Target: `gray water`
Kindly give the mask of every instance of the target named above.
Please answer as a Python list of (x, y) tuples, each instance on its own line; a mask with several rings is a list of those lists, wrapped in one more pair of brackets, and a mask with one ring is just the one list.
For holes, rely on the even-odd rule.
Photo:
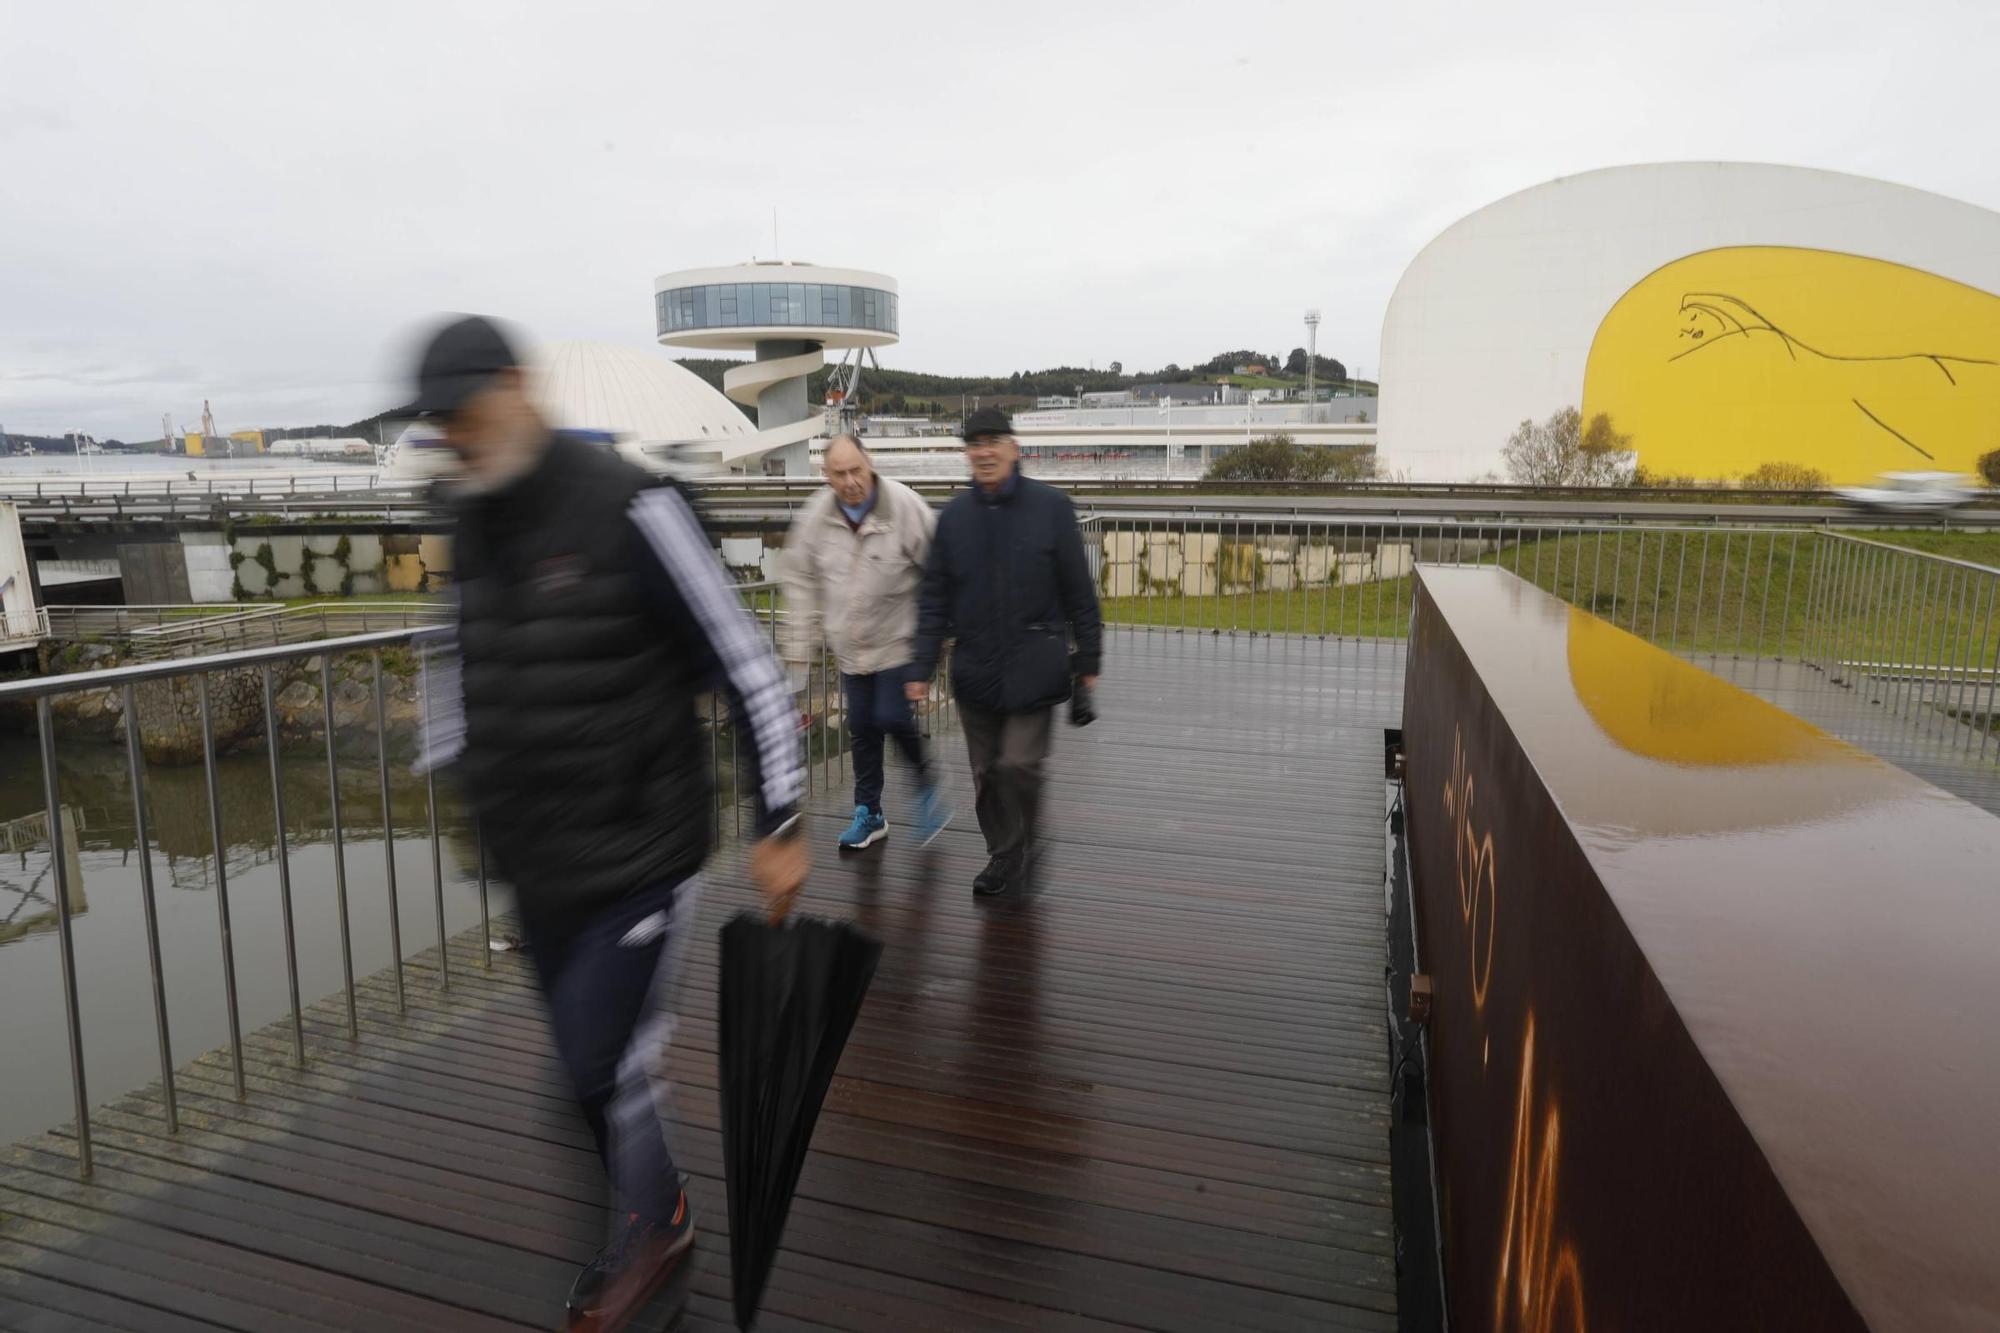
[[(72, 905), (88, 1094), (94, 1106), (158, 1080), (159, 1064), (134, 820), (123, 748), (78, 741), (59, 746), (61, 795), (72, 829)], [(53, 865), (46, 841), (17, 823), (13, 850), (0, 855), (0, 1142), (11, 1143), (73, 1118), (55, 909)], [(200, 765), (150, 768), (147, 774), (153, 868), (175, 1065), (228, 1042), (205, 779)], [(228, 892), (243, 1030), (248, 1033), (289, 1013), (269, 763), (261, 745), (218, 761)], [(310, 747), (281, 754), (302, 996), (307, 1004), (342, 987), (325, 751)], [(380, 784), (372, 750), (341, 765), (342, 827), (356, 975), (365, 976), (391, 963)], [(392, 827), (403, 946), (406, 956), (438, 942), (425, 786), (402, 759), (391, 765)], [(454, 933), (479, 922), (476, 855), (460, 811), (439, 791), (446, 930)], [(0, 735), (0, 828), (44, 810), (39, 752), (32, 738)], [(507, 906), (496, 888), (492, 910)]]
[[(189, 458), (182, 456), (131, 454), (78, 455), (72, 454), (39, 454), (31, 457), (16, 455), (0, 456), (0, 480), (44, 480), (56, 477), (89, 479), (159, 475), (163, 478), (184, 478), (192, 471), (200, 479), (296, 471), (324, 472), (340, 468), (339, 460), (266, 455), (237, 458)], [(363, 460), (357, 471), (366, 469), (369, 460)]]

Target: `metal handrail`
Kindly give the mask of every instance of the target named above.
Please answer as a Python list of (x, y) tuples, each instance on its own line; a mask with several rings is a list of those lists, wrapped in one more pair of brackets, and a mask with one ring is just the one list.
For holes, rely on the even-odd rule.
[(1828, 531), (1824, 535), (1829, 538), (1894, 552), (1898, 554), (1916, 554), (1930, 560), (2000, 577), (2000, 568), (1931, 552), (1922, 552), (1845, 533)]
[(1156, 630), (1394, 640), (1407, 636), (1411, 562), (1496, 565), (1669, 650), (1697, 659), (1772, 659), (1799, 663), (1827, 689), (1869, 680), (1881, 703), (1924, 735), (1981, 763), (1999, 757), (2000, 665), (2000, 569), (1796, 523), (1760, 527), (1621, 523), (1589, 518), (1345, 516), (1271, 512), (1200, 516), (1108, 510), (1082, 518), (1088, 564), (1106, 599), (1106, 620)]
[(447, 618), (450, 606), (441, 600), (429, 602), (346, 601), (334, 599), (293, 606), (278, 604), (247, 606), (236, 604), (148, 607), (51, 607), (50, 632), (60, 631), (71, 637), (120, 640), (136, 656), (165, 656), (207, 647), (220, 650), (231, 640), (242, 641), (247, 631), (257, 626), (257, 636), (278, 643), (331, 637), (340, 632), (371, 632), (378, 623), (395, 628), (418, 628)]
[(34, 607), (24, 611), (0, 611), (0, 640), (29, 639), (39, 639), (48, 637), (50, 633), (50, 620), (47, 607)]
[[(150, 848), (136, 685), (192, 675), (196, 683), (210, 824), (232, 1070), (239, 1097), (246, 1083), (227, 882), (227, 862), (216, 769), (216, 745), (208, 681), (213, 671), (255, 668), (262, 677), (264, 719), (277, 809), (286, 958), (298, 1062), (304, 1059), (296, 945), (282, 826), (283, 813), (271, 664), (319, 655), (323, 664), (334, 652), (370, 652), (379, 706), (382, 684), (381, 649), (417, 642), (441, 631), (400, 630), (313, 643), (244, 650), (191, 661), (136, 665), (0, 684), (0, 701), (26, 699), (35, 702), (48, 834), (55, 882), (60, 960), (81, 1172), (88, 1177), (92, 1168), (89, 1104), (84, 1064), (69, 868), (62, 854), (62, 815), (51, 699), (61, 694), (104, 688), (120, 689), (127, 719), (126, 742), (136, 829), (139, 837), (141, 887), (167, 1118), (170, 1133), (178, 1129), (169, 1023)], [(335, 731), (330, 688), (322, 691), (322, 711), (331, 766)], [(377, 740), (387, 801), (387, 733), (378, 727)], [(336, 860), (336, 885), (345, 929), (345, 868)], [(385, 823), (385, 843), (393, 850), (393, 832)], [(351, 1006), (353, 985), (351, 970), (347, 978)], [(442, 899), (441, 876), (435, 888)]]
[(1805, 662), (1830, 687), (1864, 694), (1887, 715), (1905, 721), (1922, 737), (1969, 754), (1980, 765), (2000, 756), (2000, 630), (2000, 568), (1835, 533), (1819, 536)]
[(369, 651), (447, 635), (449, 627), (415, 627), (314, 641), (309, 643), (277, 645), (239, 650), (193, 659), (123, 665), (90, 672), (0, 682), (0, 702), (16, 699), (44, 699), (85, 690), (136, 684), (178, 676), (223, 671), (330, 654)]
[(216, 496), (297, 494), (323, 490), (331, 492), (409, 487), (406, 479), (387, 479), (357, 463), (355, 472), (285, 472), (277, 475), (211, 476), (189, 480), (162, 476), (106, 478), (72, 476), (30, 480), (10, 475), (0, 478), (0, 496), (46, 498), (73, 496), (135, 497), (153, 495), (193, 495)]
[[(197, 701), (231, 1073), (238, 1097), (248, 1092), (231, 912), (231, 863), (222, 823), (216, 727), (209, 680), (215, 672), (257, 671), (276, 825), (272, 859), (277, 868), (293, 1061), (306, 1062), (299, 961), (292, 900), (291, 863), (273, 668), (288, 663), (317, 658), (327, 783), (331, 804), (334, 887), (349, 1039), (360, 1036), (334, 712), (333, 658), (363, 652), (371, 657), (376, 770), (380, 793), (394, 991), (399, 1012), (407, 1002), (400, 917), (383, 653), (391, 648), (418, 648), (421, 689), (429, 690), (430, 649), (449, 635), (448, 626), (424, 626), (249, 648), (191, 659), (138, 663), (81, 673), (0, 683), (0, 702), (33, 701), (43, 773), (44, 823), (54, 873), (58, 943), (80, 1170), (87, 1177), (92, 1170), (92, 1138), (75, 952), (72, 871), (62, 854), (63, 825), (53, 700), (66, 693), (110, 689), (122, 695), (126, 751), (167, 1131), (177, 1132), (180, 1122), (151, 842), (138, 688), (150, 682), (192, 678)], [(845, 779), (847, 735), (837, 665), (821, 645), (815, 647), (798, 694), (808, 787)], [(711, 691), (708, 711), (713, 833), (723, 832), (725, 798), (740, 835), (745, 792), (740, 780), (741, 728), (724, 725), (722, 701)], [(437, 785), (427, 772), (425, 835), (431, 840), (432, 893), (440, 939), (439, 986), (451, 986)], [(775, 645), (783, 616), (779, 585), (760, 579), (741, 586), (749, 613)], [(490, 946), (491, 923), (484, 839), (474, 823), (480, 926)], [(925, 726), (948, 715), (953, 703), (946, 685), (923, 715)]]

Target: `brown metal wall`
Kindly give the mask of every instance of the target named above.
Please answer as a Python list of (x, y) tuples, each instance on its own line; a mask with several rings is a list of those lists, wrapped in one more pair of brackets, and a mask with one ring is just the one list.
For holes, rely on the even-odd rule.
[(1424, 970), (1435, 979), (1431, 1077), (1453, 1328), (1467, 1330), (1846, 1330), (1864, 1327), (1757, 1146), (1704, 1061), (1436, 605), (1420, 597), (1405, 694), (1408, 831)]

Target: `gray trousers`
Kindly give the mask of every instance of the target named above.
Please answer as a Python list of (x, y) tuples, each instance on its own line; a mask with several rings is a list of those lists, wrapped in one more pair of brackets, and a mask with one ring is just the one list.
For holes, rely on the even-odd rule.
[(959, 701), (956, 705), (961, 718), (975, 786), (975, 810), (991, 858), (1018, 858), (1031, 849), (1039, 820), (1045, 760), (1050, 750), (1053, 708), (1009, 714), (984, 711)]

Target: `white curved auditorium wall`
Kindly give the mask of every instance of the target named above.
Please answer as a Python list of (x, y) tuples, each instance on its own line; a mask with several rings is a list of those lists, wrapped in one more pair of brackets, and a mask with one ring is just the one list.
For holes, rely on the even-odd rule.
[(1473, 480), (1503, 472), (1499, 450), (1518, 422), (1582, 403), (1586, 363), (1598, 325), (1622, 295), (1659, 267), (1700, 252), (1734, 246), (1795, 246), (1886, 260), (2000, 294), (2000, 214), (1942, 196), (1866, 178), (1806, 168), (1735, 163), (1678, 163), (1616, 167), (1551, 181), (1501, 199), (1456, 222), (1422, 250), (1404, 273), (1390, 301), (1383, 325), (1379, 459), (1386, 472), (1429, 481)]

